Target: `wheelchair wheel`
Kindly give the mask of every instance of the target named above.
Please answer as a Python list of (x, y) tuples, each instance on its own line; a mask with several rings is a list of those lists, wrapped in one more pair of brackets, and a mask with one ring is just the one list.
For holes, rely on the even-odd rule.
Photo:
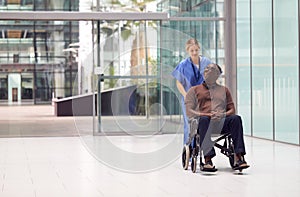
[(230, 152), (228, 156), (229, 158), (229, 162), (231, 167), (234, 168), (235, 159), (235, 155), (233, 145), (231, 145), (230, 148)]
[(229, 160), (231, 168), (235, 167), (234, 166), (234, 154), (229, 156)]
[(190, 155), (190, 151), (189, 146), (185, 145), (183, 149), (182, 156), (182, 165), (184, 170), (187, 170), (189, 165)]
[(197, 157), (193, 156), (195, 157), (192, 157), (191, 165), (191, 169), (194, 174), (196, 171), (197, 161)]

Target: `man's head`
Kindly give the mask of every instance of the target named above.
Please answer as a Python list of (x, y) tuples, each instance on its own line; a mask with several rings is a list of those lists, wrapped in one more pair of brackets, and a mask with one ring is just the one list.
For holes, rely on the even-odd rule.
[(209, 64), (204, 70), (204, 78), (206, 83), (208, 84), (212, 84), (216, 82), (216, 81), (219, 77), (222, 72), (222, 70), (220, 66), (216, 64), (212, 63), (213, 64)]

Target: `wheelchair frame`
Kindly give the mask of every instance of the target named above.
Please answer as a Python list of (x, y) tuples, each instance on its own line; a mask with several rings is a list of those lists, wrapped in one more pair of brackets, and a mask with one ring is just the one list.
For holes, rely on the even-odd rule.
[[(202, 153), (200, 145), (200, 136), (197, 131), (198, 131), (199, 117), (197, 117), (189, 119), (190, 129), (189, 138), (187, 143), (184, 146), (182, 154), (182, 165), (185, 170), (189, 169), (188, 168), (190, 159), (191, 159), (191, 169), (194, 174), (196, 172), (197, 164), (197, 160), (198, 154), (200, 157), (200, 169), (203, 170), (204, 163), (202, 161)], [(220, 135), (216, 138), (216, 139), (212, 141), (215, 147), (219, 148), (222, 154), (226, 155), (229, 159), (229, 161), (231, 168), (233, 168), (235, 163), (235, 158), (234, 147), (232, 139), (230, 133), (225, 133)], [(221, 140), (225, 140), (224, 141), (222, 145), (219, 143)]]

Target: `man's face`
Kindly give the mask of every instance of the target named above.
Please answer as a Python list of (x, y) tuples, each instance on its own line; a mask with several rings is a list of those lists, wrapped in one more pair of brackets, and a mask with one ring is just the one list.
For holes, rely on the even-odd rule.
[(205, 68), (204, 73), (204, 78), (207, 84), (208, 83), (212, 83), (216, 82), (216, 81), (218, 78), (220, 74), (220, 70), (218, 68), (216, 64), (210, 64)]

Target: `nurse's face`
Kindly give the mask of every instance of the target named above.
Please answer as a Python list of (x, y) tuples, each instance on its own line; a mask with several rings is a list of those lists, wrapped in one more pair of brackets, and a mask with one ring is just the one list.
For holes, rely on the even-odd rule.
[(198, 46), (197, 45), (193, 45), (189, 47), (188, 50), (189, 56), (193, 59), (197, 60), (199, 56), (199, 50), (200, 50)]

